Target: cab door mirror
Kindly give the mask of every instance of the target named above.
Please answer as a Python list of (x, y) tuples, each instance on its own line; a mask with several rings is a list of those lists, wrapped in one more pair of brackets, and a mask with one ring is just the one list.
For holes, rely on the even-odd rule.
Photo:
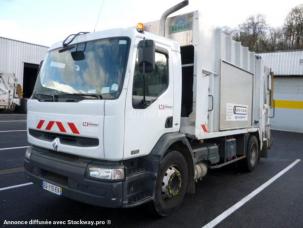
[(138, 56), (139, 72), (142, 73), (150, 73), (154, 71), (155, 67), (155, 44), (153, 40), (143, 40), (139, 42), (138, 47)]

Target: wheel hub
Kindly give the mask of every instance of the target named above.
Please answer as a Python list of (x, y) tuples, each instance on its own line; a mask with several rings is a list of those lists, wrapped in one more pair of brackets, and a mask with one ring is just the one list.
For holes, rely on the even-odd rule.
[(163, 178), (162, 183), (162, 194), (164, 198), (172, 198), (176, 196), (180, 193), (182, 184), (182, 180), (180, 171), (173, 166), (170, 166), (166, 171)]

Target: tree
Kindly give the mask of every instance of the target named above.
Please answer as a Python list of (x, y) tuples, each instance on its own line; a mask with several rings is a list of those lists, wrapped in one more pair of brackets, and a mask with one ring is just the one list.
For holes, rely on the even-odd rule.
[(302, 49), (303, 47), (303, 4), (292, 9), (290, 13), (288, 15), (285, 21), (284, 27), (283, 28), (286, 41), (286, 43), (289, 49)]
[(275, 51), (288, 49), (287, 48), (287, 46), (285, 42), (285, 37), (282, 28), (269, 28), (267, 37), (266, 42), (267, 40), (267, 46), (266, 50), (262, 50), (265, 51), (271, 52)]
[(233, 34), (233, 38), (237, 41), (240, 41), (243, 45), (248, 47), (250, 51), (261, 52), (270, 52), (282, 50), (303, 49), (303, 3), (290, 11), (285, 20), (284, 26), (277, 28), (272, 28), (267, 25), (266, 21), (264, 16), (260, 15), (251, 16), (243, 23), (238, 26), (238, 29), (233, 30), (229, 28), (224, 28), (224, 32), (225, 31), (230, 34)]
[(238, 41), (241, 41), (243, 45), (248, 47), (251, 51), (254, 51), (259, 52), (263, 50), (266, 45), (266, 36), (268, 27), (264, 16), (262, 15), (255, 15), (257, 16), (252, 16), (247, 19), (243, 24), (239, 25), (239, 29), (234, 35), (234, 39)]

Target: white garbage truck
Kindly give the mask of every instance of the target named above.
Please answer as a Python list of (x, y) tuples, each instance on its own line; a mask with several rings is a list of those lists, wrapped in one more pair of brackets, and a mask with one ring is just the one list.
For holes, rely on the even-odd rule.
[(196, 182), (204, 177), (210, 169), (216, 169), (236, 162), (247, 171), (253, 171), (261, 157), (266, 155), (271, 144), (270, 125), (269, 121), (272, 95), (272, 72), (264, 66), (260, 57), (241, 45), (219, 29), (207, 27), (202, 15), (197, 11), (171, 17), (167, 16), (186, 5), (189, 1), (183, 1), (165, 12), (160, 21), (145, 24), (139, 23), (136, 28), (115, 29), (98, 32), (73, 34), (50, 48), (41, 67), (32, 97), (28, 100), (27, 131), (29, 146), (25, 154), (25, 169), (30, 179), (40, 187), (52, 193), (89, 204), (105, 207), (132, 207), (148, 203), (159, 216), (166, 216), (180, 206), (186, 194), (195, 192)]
[(10, 111), (14, 111), (16, 107), (20, 105), (20, 101), (22, 97), (22, 88), (20, 84), (19, 85), (16, 77), (15, 74), (11, 73), (1, 73), (0, 71), (0, 110)]

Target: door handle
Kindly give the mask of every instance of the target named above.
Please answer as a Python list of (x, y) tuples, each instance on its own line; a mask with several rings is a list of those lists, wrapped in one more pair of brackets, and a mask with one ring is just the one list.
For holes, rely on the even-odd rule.
[(173, 126), (173, 116), (168, 116), (170, 117), (167, 117), (165, 124), (165, 128), (172, 128)]

